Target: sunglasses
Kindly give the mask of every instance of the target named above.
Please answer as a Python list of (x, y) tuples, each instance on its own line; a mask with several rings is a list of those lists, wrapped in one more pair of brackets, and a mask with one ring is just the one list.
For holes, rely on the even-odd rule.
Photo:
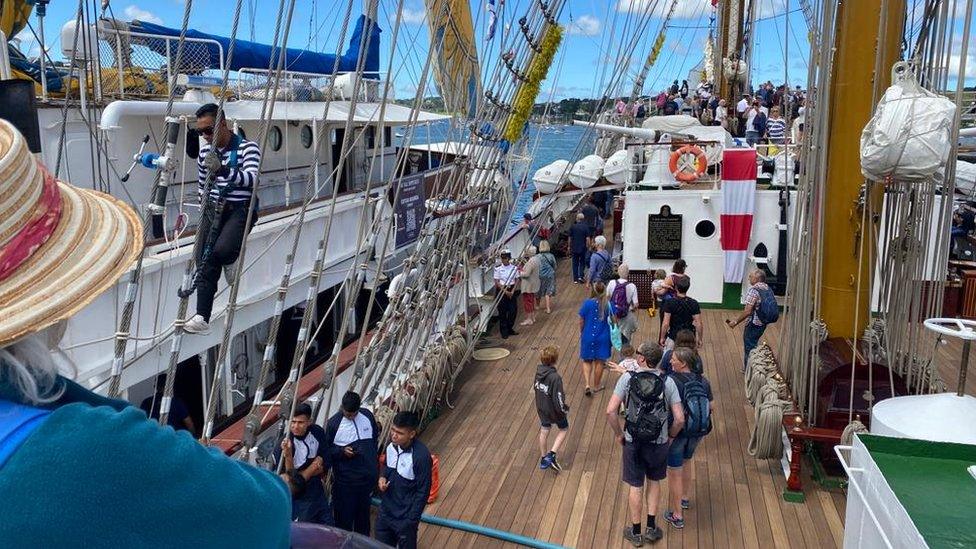
[(213, 135), (215, 128), (214, 126), (210, 126), (208, 127), (202, 128), (198, 128), (197, 130), (199, 134), (206, 135)]

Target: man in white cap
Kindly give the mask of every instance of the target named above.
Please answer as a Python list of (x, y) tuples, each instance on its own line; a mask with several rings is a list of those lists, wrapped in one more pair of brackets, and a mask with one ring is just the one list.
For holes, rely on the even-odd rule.
[(499, 297), (497, 308), (500, 334), (503, 339), (507, 339), (511, 335), (518, 335), (514, 328), (517, 312), (516, 292), (520, 278), (518, 269), (512, 262), (511, 250), (504, 248), (500, 253), (501, 264), (494, 267), (494, 284)]

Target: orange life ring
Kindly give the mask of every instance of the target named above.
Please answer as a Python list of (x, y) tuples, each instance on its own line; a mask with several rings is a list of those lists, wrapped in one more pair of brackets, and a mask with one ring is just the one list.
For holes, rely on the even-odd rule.
[[(670, 155), (669, 170), (677, 180), (684, 182), (692, 182), (698, 179), (707, 170), (707, 159), (703, 151), (698, 147), (690, 144), (683, 146)], [(690, 171), (686, 170), (689, 166), (686, 165), (679, 168), (679, 160), (687, 154), (691, 154), (695, 156), (695, 162), (694, 169)]]

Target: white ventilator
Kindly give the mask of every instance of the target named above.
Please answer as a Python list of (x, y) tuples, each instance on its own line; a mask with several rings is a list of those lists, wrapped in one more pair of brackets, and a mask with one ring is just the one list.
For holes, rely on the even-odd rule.
[(569, 174), (569, 181), (575, 186), (580, 189), (586, 189), (592, 187), (602, 175), (605, 162), (599, 155), (588, 155), (574, 164)]
[(611, 183), (618, 185), (630, 182), (633, 165), (632, 153), (625, 148), (614, 153), (606, 160), (603, 171), (603, 177)]
[(542, 194), (550, 194), (556, 192), (561, 189), (567, 180), (572, 165), (568, 160), (559, 159), (537, 170), (533, 176), (533, 182), (537, 190)]
[(922, 88), (917, 82), (907, 63), (899, 62), (892, 69), (892, 85), (886, 91), (879, 103), (875, 113), (862, 132), (860, 147), (861, 171), (865, 177), (875, 181), (882, 181), (889, 177), (899, 181), (926, 181), (944, 168), (951, 148), (951, 130), (956, 108), (952, 101)]

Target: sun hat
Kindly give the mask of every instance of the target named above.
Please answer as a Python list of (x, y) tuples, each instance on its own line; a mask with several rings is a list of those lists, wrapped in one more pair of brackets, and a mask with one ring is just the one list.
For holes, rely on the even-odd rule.
[(113, 285), (128, 268), (142, 249), (142, 225), (135, 212), (122, 202), (106, 194), (76, 187), (55, 179), (29, 152), (25, 139), (13, 125), (0, 118), (0, 347), (47, 327), (76, 313)]

